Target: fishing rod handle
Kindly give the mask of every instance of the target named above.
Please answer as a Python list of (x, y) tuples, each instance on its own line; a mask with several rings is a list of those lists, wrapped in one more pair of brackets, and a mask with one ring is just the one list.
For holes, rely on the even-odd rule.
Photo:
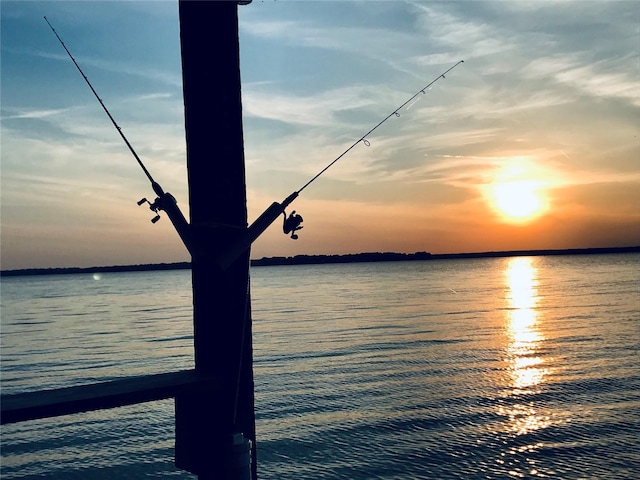
[(293, 202), (297, 197), (299, 192), (294, 192), (281, 203), (274, 202), (239, 236), (222, 254), (218, 256), (215, 262), (222, 271), (226, 270), (245, 252), (249, 249), (253, 243), (280, 215), (284, 213), (285, 208)]
[(163, 192), (154, 202), (158, 209), (163, 211), (166, 213), (178, 234), (192, 257), (199, 255), (202, 250), (198, 247), (193, 235), (191, 228), (179, 207), (174, 196), (167, 192)]

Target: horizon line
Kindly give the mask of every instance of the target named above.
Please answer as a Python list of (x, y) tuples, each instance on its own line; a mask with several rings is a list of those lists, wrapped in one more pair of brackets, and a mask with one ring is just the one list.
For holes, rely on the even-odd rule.
[[(250, 259), (250, 266), (272, 266), (337, 263), (363, 263), (381, 261), (405, 261), (471, 258), (488, 258), (520, 256), (573, 255), (632, 253), (640, 253), (640, 245), (620, 247), (599, 247), (552, 249), (513, 250), (503, 251), (470, 252), (433, 254), (425, 251), (411, 253), (391, 252), (366, 252), (346, 254), (301, 254), (287, 257), (283, 256), (265, 257), (258, 259)], [(35, 267), (7, 270), (0, 270), (0, 276), (41, 275), (89, 273), (102, 273), (136, 271), (149, 271), (191, 269), (191, 261), (180, 262), (82, 267)]]

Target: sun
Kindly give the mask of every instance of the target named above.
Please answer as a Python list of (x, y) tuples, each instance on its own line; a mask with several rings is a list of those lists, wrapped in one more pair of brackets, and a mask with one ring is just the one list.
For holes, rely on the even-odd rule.
[(517, 223), (522, 223), (530, 221), (541, 215), (545, 209), (545, 204), (538, 183), (534, 181), (524, 180), (519, 180), (493, 184), (491, 188), (492, 203), (500, 215), (507, 221)]

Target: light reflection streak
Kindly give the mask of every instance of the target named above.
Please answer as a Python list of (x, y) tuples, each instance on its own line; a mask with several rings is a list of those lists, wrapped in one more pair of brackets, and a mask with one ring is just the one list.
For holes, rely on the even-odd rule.
[(544, 381), (544, 377), (547, 373), (543, 359), (536, 354), (544, 339), (538, 323), (536, 307), (538, 301), (537, 290), (537, 269), (533, 264), (533, 259), (529, 257), (518, 257), (510, 260), (509, 265), (505, 272), (509, 305), (507, 323), (507, 334), (508, 338), (507, 357), (512, 384), (511, 396), (531, 392)]
[[(550, 417), (544, 414), (543, 409), (527, 398), (527, 394), (538, 392), (550, 371), (539, 351), (545, 339), (537, 308), (539, 299), (537, 291), (538, 277), (538, 270), (535, 264), (536, 259), (529, 257), (511, 258), (505, 271), (505, 282), (507, 289), (507, 305), (505, 321), (505, 347), (507, 367), (507, 387), (504, 393), (505, 400), (498, 408), (498, 413), (507, 419), (506, 430), (508, 434), (517, 437), (548, 427), (551, 423)], [(509, 469), (509, 474), (514, 477), (539, 476), (540, 466), (528, 455), (539, 449), (541, 444), (521, 445), (518, 451), (511, 449), (503, 453), (496, 462)]]

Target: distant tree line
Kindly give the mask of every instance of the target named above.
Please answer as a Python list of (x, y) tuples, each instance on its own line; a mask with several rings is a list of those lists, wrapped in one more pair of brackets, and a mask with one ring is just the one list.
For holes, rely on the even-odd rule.
[(191, 268), (190, 262), (179, 262), (175, 263), (147, 264), (112, 266), (99, 266), (82, 268), (78, 267), (33, 268), (29, 269), (10, 270), (2, 271), (0, 273), (3, 276), (34, 275), (76, 274), (86, 274), (103, 273), (124, 272), (147, 271), (174, 270), (187, 269)]
[(251, 265), (258, 266), (289, 265), (343, 263), (374, 262), (397, 261), (426, 260), (454, 259), (467, 258), (487, 258), (521, 256), (578, 255), (593, 254), (630, 253), (640, 253), (640, 245), (630, 247), (593, 248), (579, 249), (557, 249), (535, 250), (499, 251), (466, 253), (432, 254), (427, 252), (405, 253), (386, 252), (382, 253), (378, 252), (337, 255), (299, 255), (291, 257), (265, 257), (251, 261)]
[(370, 252), (365, 253), (334, 255), (297, 255), (293, 257), (265, 257), (251, 261), (252, 266), (294, 265), (311, 264), (350, 263), (375, 262), (397, 261), (420, 260), (426, 260), (430, 259), (432, 255), (427, 252), (418, 252), (410, 254), (391, 252)]
[[(334, 255), (298, 255), (291, 257), (264, 257), (260, 259), (251, 260), (251, 266), (299, 265), (316, 264), (349, 263), (430, 260), (467, 258), (480, 258), (528, 256), (573, 255), (627, 253), (640, 253), (640, 246), (625, 247), (572, 249), (503, 251), (468, 253), (432, 254), (425, 251), (412, 253), (380, 252)], [(76, 267), (62, 268), (38, 268), (0, 271), (0, 276), (37, 275), (74, 274), (87, 274), (117, 272), (151, 271), (191, 269), (190, 262), (93, 267), (81, 268)]]

